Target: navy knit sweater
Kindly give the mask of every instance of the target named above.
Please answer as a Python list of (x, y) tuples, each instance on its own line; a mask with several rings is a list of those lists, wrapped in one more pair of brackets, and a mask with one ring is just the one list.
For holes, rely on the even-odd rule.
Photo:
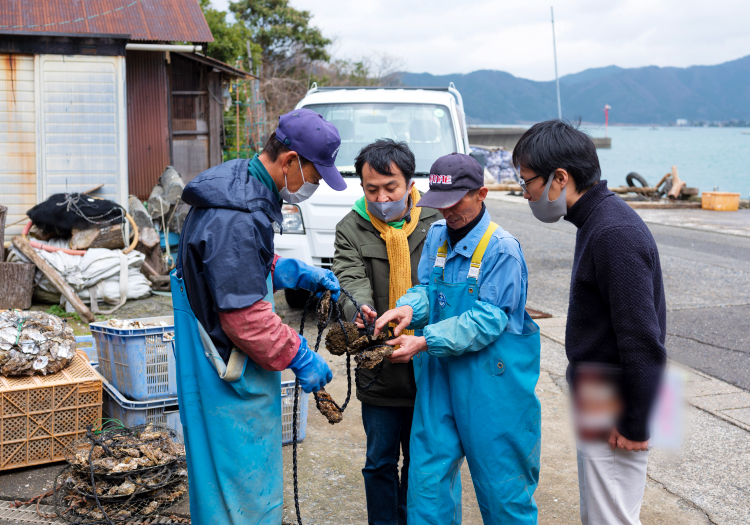
[(626, 410), (617, 428), (624, 437), (636, 441), (644, 441), (649, 438), (648, 421), (659, 380), (665, 364), (666, 306), (658, 249), (646, 224), (626, 203), (607, 188), (606, 180), (590, 188), (571, 208), (565, 218), (578, 228), (572, 273), (566, 333), (566, 352), (569, 360), (568, 379), (577, 363), (588, 362), (618, 364), (622, 371), (622, 389)]

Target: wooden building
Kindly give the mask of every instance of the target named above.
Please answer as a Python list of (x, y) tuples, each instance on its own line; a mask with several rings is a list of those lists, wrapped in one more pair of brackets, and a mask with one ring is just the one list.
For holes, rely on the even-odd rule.
[[(126, 205), (129, 193), (145, 200), (167, 165), (173, 165), (187, 180), (222, 160), (222, 88), (234, 78), (251, 78), (248, 73), (208, 57), (201, 52), (213, 40), (197, 0), (10, 0), (0, 3), (0, 158), (0, 204), (8, 206), (8, 225), (23, 218), (27, 209), (54, 193), (82, 191), (104, 183), (96, 195)], [(21, 224), (6, 230), (6, 235), (20, 233)], [(169, 42), (190, 42), (177, 47)]]

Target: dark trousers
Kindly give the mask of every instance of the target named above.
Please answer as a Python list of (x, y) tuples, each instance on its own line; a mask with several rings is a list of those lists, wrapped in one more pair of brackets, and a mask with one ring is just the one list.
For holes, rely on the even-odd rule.
[[(367, 451), (366, 464), (362, 471), (364, 479), (367, 504), (368, 525), (406, 525), (406, 508), (408, 485), (409, 453), (409, 443), (413, 414), (413, 407), (390, 407), (378, 406), (362, 403), (362, 417), (367, 438)], [(400, 453), (403, 453), (403, 462), (399, 480), (398, 464)]]

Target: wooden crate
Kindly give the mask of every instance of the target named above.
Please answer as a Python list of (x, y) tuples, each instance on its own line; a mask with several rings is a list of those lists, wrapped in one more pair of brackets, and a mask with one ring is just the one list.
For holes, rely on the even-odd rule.
[(79, 350), (69, 366), (56, 374), (41, 376), (0, 377), (0, 471), (15, 468), (61, 461), (65, 459), (65, 449), (74, 440), (84, 437), (87, 425), (95, 424), (102, 416), (102, 385), (101, 378), (89, 363), (86, 353)]

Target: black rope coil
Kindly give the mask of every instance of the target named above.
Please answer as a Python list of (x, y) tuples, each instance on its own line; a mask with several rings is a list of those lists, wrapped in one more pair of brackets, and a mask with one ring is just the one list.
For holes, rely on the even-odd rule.
[[(297, 454), (298, 434), (299, 378), (295, 382), (292, 429), (294, 502), (298, 525), (302, 525), (302, 521), (299, 502)], [(350, 345), (349, 337), (341, 319), (341, 311), (337, 302), (331, 298), (328, 310), (328, 315), (323, 323), (319, 318), (317, 325), (318, 331), (314, 351), (318, 352), (322, 338), (323, 332), (330, 324), (332, 318), (339, 323), (342, 329), (347, 347)], [(368, 339), (371, 343), (374, 323), (370, 323), (364, 314), (361, 307), (350, 293), (342, 288), (339, 292), (346, 296), (353, 304), (363, 322)], [(335, 401), (330, 400), (342, 414), (350, 402), (352, 389), (351, 372), (351, 355), (347, 352), (347, 397), (340, 407)], [(316, 302), (316, 313), (324, 296), (317, 297), (315, 293), (311, 293), (304, 307), (301, 320), (299, 334), (303, 336), (307, 313), (311, 306)], [(355, 366), (355, 384), (362, 390), (367, 390), (372, 387), (377, 380), (383, 368), (382, 361), (374, 377), (367, 385), (360, 385), (359, 378), (359, 366)], [(320, 410), (320, 401), (317, 391), (314, 396), (318, 410)]]

